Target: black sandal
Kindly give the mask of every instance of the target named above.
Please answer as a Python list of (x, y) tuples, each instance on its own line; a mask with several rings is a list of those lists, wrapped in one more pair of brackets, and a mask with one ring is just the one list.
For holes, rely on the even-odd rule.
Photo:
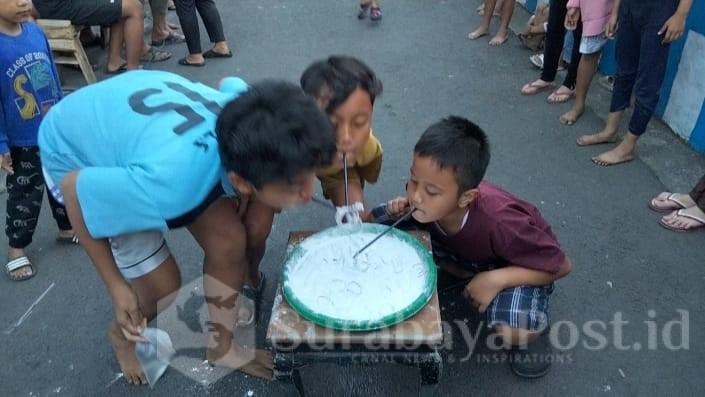
[(368, 4), (360, 4), (360, 6), (358, 14), (358, 19), (365, 19), (367, 15), (367, 13), (370, 7), (370, 6), (369, 2)]

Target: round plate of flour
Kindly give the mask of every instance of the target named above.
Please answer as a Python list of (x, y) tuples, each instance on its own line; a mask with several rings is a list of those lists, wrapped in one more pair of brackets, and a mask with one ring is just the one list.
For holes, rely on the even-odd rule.
[(340, 330), (367, 331), (387, 327), (405, 320), (423, 308), (432, 296), (436, 282), (436, 267), (429, 250), (421, 245), (413, 236), (396, 229), (392, 230), (353, 259), (353, 254), (389, 227), (382, 225), (366, 223), (338, 226), (323, 230), (305, 239), (288, 253), (282, 278), (282, 291), (289, 304), (303, 317), (321, 326)]

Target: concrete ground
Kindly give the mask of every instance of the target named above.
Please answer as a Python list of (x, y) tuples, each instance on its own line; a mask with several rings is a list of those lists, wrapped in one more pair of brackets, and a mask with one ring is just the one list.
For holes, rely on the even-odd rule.
[[(444, 368), (437, 395), (701, 395), (705, 390), (701, 366), (705, 360), (703, 303), (705, 295), (703, 232), (673, 233), (658, 226), (658, 215), (646, 208), (650, 198), (662, 190), (687, 191), (705, 171), (705, 158), (674, 136), (662, 123), (653, 120), (639, 146), (639, 160), (607, 169), (593, 165), (589, 158), (607, 147), (578, 148), (574, 143), (576, 136), (601, 129), (610, 94), (596, 82), (591, 89), (588, 112), (571, 128), (560, 124), (557, 117), (571, 105), (547, 105), (544, 96), (526, 97), (519, 94), (520, 85), (539, 77), (514, 35), (502, 48), (489, 48), (485, 39), (469, 41), (464, 36), (480, 22), (473, 10), (479, 1), (458, 0), (383, 2), (384, 19), (379, 24), (356, 20), (356, 2), (299, 0), (294, 2), (244, 0), (218, 3), (235, 58), (210, 61), (205, 68), (186, 68), (175, 63), (186, 54), (185, 44), (168, 47), (175, 55), (167, 62), (143, 65), (148, 69), (164, 69), (212, 85), (225, 75), (239, 75), (249, 82), (272, 76), (296, 81), (309, 62), (336, 53), (355, 55), (369, 63), (384, 82), (385, 93), (376, 101), (374, 127), (385, 148), (385, 161), (380, 182), (366, 189), (367, 203), (374, 204), (402, 193), (415, 141), (427, 125), (448, 114), (464, 115), (481, 125), (490, 136), (493, 157), (486, 177), (540, 207), (575, 266), (572, 274), (558, 283), (551, 302), (551, 321), (560, 341), (553, 370), (543, 379), (528, 382), (514, 376), (507, 365), (480, 340), (474, 351), (458, 324), (466, 324), (474, 337), (479, 319), (457, 295), (445, 293), (443, 319), (452, 325), (443, 352)], [(0, 396), (93, 395), (191, 395), (286, 396), (282, 385), (231, 372), (216, 380), (202, 364), (185, 373), (169, 368), (154, 389), (130, 386), (117, 377), (119, 370), (106, 337), (106, 325), (113, 311), (103, 285), (81, 248), (55, 244), (55, 225), (45, 207), (34, 241), (28, 252), (39, 274), (22, 284), (0, 279), (0, 355), (4, 364), (0, 369)], [(350, 368), (343, 370), (331, 365), (314, 365), (303, 370), (303, 380), (309, 395), (391, 396), (415, 394), (418, 386), (418, 374), (408, 367)], [(317, 230), (333, 224), (332, 212), (314, 204), (283, 212), (276, 220), (262, 268), (269, 278), (256, 335), (262, 345), (276, 284), (280, 276), (289, 230)], [(167, 239), (181, 267), (184, 285), (198, 279), (201, 271), (201, 251), (186, 231), (176, 229)], [(518, 7), (512, 26), (520, 30), (529, 15)], [(89, 55), (104, 69), (104, 54), (93, 48)], [(67, 84), (79, 84), (79, 75), (66, 70)], [(192, 356), (200, 365), (204, 350), (194, 349)]]

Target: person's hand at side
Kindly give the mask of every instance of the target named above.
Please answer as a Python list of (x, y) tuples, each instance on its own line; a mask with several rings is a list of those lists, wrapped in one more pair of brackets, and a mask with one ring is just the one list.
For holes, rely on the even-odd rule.
[(14, 171), (10, 152), (1, 155), (2, 157), (1, 168), (6, 171), (9, 175), (13, 175)]
[(567, 9), (564, 25), (566, 29), (572, 31), (576, 29), (580, 18), (580, 9), (571, 7)]
[(685, 16), (677, 12), (673, 15), (664, 23), (663, 27), (659, 30), (658, 35), (663, 36), (662, 43), (670, 43), (678, 39), (683, 35), (685, 27)]

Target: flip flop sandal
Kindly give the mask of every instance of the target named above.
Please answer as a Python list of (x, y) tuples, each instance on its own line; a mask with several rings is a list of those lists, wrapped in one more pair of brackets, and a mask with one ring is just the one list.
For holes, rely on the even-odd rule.
[[(22, 281), (27, 280), (35, 276), (37, 272), (36, 271), (29, 260), (26, 256), (23, 256), (10, 261), (6, 265), (6, 273), (10, 280), (15, 281)], [(23, 268), (28, 267), (32, 270), (31, 274), (22, 276), (12, 276), (12, 272), (19, 269)]]
[[(665, 199), (659, 199), (659, 196), (667, 192), (665, 192), (658, 195), (651, 200), (649, 204), (649, 208), (657, 212), (670, 212), (672, 211), (686, 208), (686, 205), (678, 200), (676, 197), (679, 193), (669, 193)], [(659, 206), (658, 202), (672, 203)]]
[(370, 10), (370, 20), (374, 21), (378, 21), (382, 19), (382, 15), (381, 8), (379, 7), (371, 7)]
[(367, 17), (367, 13), (370, 7), (370, 6), (369, 2), (368, 4), (360, 4), (359, 11), (357, 17), (359, 19), (364, 19)]
[(553, 89), (555, 86), (552, 82), (545, 85), (541, 84), (536, 84), (536, 82), (526, 83), (522, 88), (520, 92), (524, 95), (535, 95), (542, 92)]
[(112, 75), (117, 75), (122, 73), (126, 71), (127, 69), (126, 70), (127, 63), (122, 63), (117, 69), (113, 70), (109, 69), (109, 68), (106, 64), (105, 70), (105, 74)]
[(227, 53), (220, 53), (215, 51), (211, 49), (203, 53), (202, 56), (205, 58), (230, 58), (233, 56), (232, 51), (228, 51)]
[(59, 236), (58, 235), (56, 239), (57, 243), (68, 244), (79, 244), (78, 238), (74, 233), (73, 235), (69, 237)]
[(187, 57), (185, 57), (178, 60), (178, 64), (183, 66), (202, 67), (206, 65), (206, 63), (205, 61), (198, 63), (192, 63), (187, 60)]
[(243, 285), (243, 295), (251, 299), (257, 303), (261, 300), (261, 296), (266, 284), (266, 277), (264, 273), (260, 270), (260, 284), (257, 288), (247, 285)]
[(170, 31), (167, 36), (167, 37), (161, 40), (157, 41), (152, 41), (151, 44), (152, 46), (163, 47), (161, 46), (176, 44), (185, 42), (185, 36), (182, 35), (173, 31)]
[(150, 47), (148, 51), (141, 56), (140, 59), (143, 62), (158, 62), (165, 61), (171, 58), (172, 54), (168, 52), (164, 51), (156, 50), (155, 47)]
[(686, 213), (684, 208), (676, 211), (677, 216), (685, 218), (692, 220), (697, 222), (689, 227), (679, 227), (673, 226), (668, 223), (664, 221), (663, 217), (659, 219), (659, 224), (665, 228), (672, 231), (679, 232), (688, 232), (700, 228), (705, 227), (705, 220), (700, 217)]
[(242, 320), (238, 320), (237, 323), (238, 326), (248, 326), (254, 323), (257, 316), (260, 312), (260, 305), (262, 293), (264, 290), (266, 283), (266, 278), (264, 273), (260, 271), (260, 284), (258, 288), (253, 287), (248, 285), (243, 285), (243, 296), (247, 298), (250, 301), (254, 303), (254, 308), (249, 319), (244, 321)]
[(572, 91), (568, 93), (562, 92), (558, 92), (558, 90), (557, 90), (547, 97), (546, 101), (551, 104), (558, 104), (567, 102), (575, 96), (575, 92), (573, 91)]

